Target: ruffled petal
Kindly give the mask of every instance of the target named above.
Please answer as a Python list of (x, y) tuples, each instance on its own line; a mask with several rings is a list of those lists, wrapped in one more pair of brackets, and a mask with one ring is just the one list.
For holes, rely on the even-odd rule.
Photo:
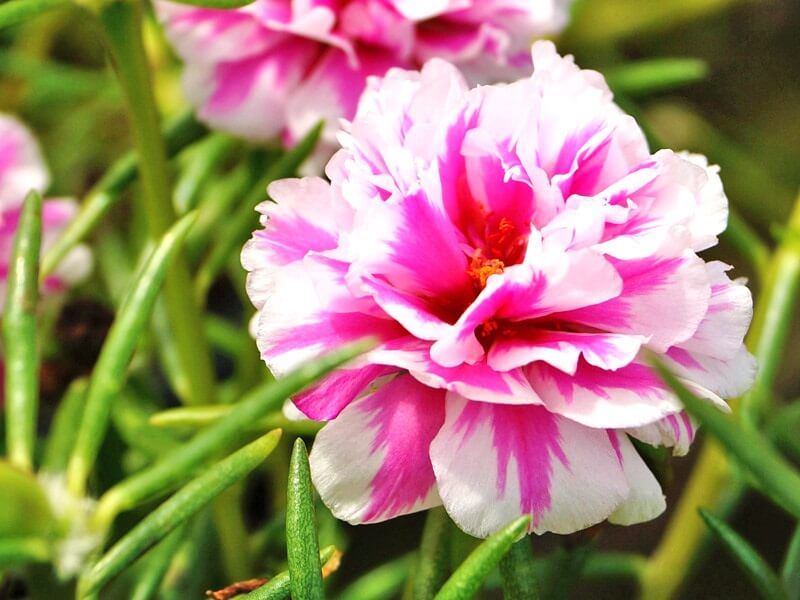
[(387, 383), (377, 391), (354, 402), (344, 409), (337, 419), (327, 424), (317, 436), (310, 456), (312, 479), (323, 500), (336, 517), (354, 524), (381, 521), (400, 515), (426, 509), (440, 504), (429, 456), (429, 446), (444, 421), (444, 392), (426, 387), (407, 375), (401, 375)]
[(470, 401), (451, 395), (447, 399), (445, 424), (431, 445), (431, 457), (440, 495), (447, 511), (463, 531), (485, 538), (513, 519), (526, 514), (532, 516), (531, 531), (569, 533), (588, 527), (607, 518), (629, 495), (629, 485), (619, 457), (606, 431), (587, 428), (551, 413), (539, 406), (503, 406)]

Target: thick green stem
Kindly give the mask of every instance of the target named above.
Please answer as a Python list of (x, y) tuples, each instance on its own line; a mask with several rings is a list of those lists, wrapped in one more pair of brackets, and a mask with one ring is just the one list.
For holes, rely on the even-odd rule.
[[(650, 559), (642, 577), (642, 597), (648, 600), (660, 600), (674, 597), (691, 567), (706, 535), (706, 530), (696, 510), (699, 506), (718, 508), (730, 493), (733, 470), (724, 453), (713, 440), (708, 439), (659, 545)], [(780, 362), (783, 357), (800, 284), (800, 197), (798, 197), (784, 240), (773, 256), (764, 280), (764, 287), (756, 305), (754, 320), (748, 339), (748, 346), (759, 362), (759, 370), (753, 389), (742, 399), (737, 411), (744, 424), (751, 427), (756, 426), (769, 400)]]
[[(136, 0), (121, 0), (105, 5), (101, 10), (100, 16), (106, 32), (106, 40), (120, 84), (126, 98), (138, 155), (142, 190), (142, 207), (147, 219), (151, 238), (158, 239), (175, 221), (165, 143), (161, 134), (148, 63), (142, 41), (141, 20), (141, 8)], [(212, 400), (214, 385), (212, 361), (202, 322), (200, 311), (191, 293), (192, 283), (188, 265), (183, 256), (178, 256), (171, 267), (166, 280), (164, 291), (167, 310), (174, 335), (181, 368), (185, 373), (189, 386), (187, 402), (205, 404)]]
[(537, 580), (536, 567), (531, 549), (531, 543), (530, 538), (526, 536), (514, 544), (506, 555), (500, 560), (499, 567), (502, 578), (504, 595), (507, 600), (536, 600), (540, 597)]

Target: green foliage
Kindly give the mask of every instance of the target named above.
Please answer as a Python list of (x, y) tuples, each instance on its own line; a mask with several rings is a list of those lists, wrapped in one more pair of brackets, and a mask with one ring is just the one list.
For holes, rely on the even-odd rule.
[(33, 190), (26, 198), (12, 252), (3, 315), (3, 333), (5, 372), (4, 381), (5, 411), (9, 459), (13, 464), (28, 470), (32, 469), (39, 395), (38, 384), (38, 360), (36, 311), (38, 299), (38, 266), (42, 235), (42, 197)]
[(524, 516), (510, 523), (479, 545), (455, 571), (436, 595), (434, 600), (466, 600), (474, 597), (487, 577), (509, 551), (514, 543), (524, 534), (531, 520), (529, 516)]
[(287, 491), (286, 531), (287, 549), (292, 598), (299, 600), (320, 600), (323, 596), (323, 588), (319, 550), (319, 544), (316, 532), (313, 493), (308, 456), (305, 445), (300, 438), (295, 441), (290, 464)]
[(31, 19), (57, 8), (69, 5), (71, 0), (12, 0), (0, 5), (0, 30), (8, 27), (25, 23)]
[[(217, 283), (230, 283), (249, 312), (238, 252), (257, 223), (256, 205), (266, 200), (269, 182), (296, 174), (315, 151), (324, 125), (320, 123), (290, 150), (256, 147), (199, 125), (191, 111), (176, 106), (174, 70), (161, 36), (138, 0), (12, 0), (0, 4), (0, 83), (0, 104), (33, 119), (49, 159), (57, 159), (54, 192), (83, 197), (80, 210), (58, 239), (42, 247), (42, 199), (34, 192), (26, 199), (11, 257), (3, 312), (4, 456), (0, 463), (0, 588), (9, 578), (27, 582), (34, 597), (65, 597), (78, 580), (78, 597), (129, 597), (135, 600), (196, 598), (209, 587), (234, 583), (241, 574), (269, 580), (240, 598), (272, 599), (337, 597), (343, 600), (468, 599), (489, 589), (511, 600), (567, 598), (579, 583), (619, 579), (641, 585), (644, 599), (674, 597), (687, 574), (701, 565), (699, 550), (705, 531), (734, 558), (763, 598), (800, 600), (800, 527), (791, 536), (779, 575), (720, 517), (739, 504), (747, 488), (738, 475), (796, 518), (800, 518), (800, 473), (781, 453), (800, 459), (798, 401), (781, 403), (781, 392), (791, 380), (791, 325), (796, 318), (800, 276), (800, 198), (791, 206), (798, 152), (781, 147), (793, 139), (792, 77), (769, 75), (781, 85), (781, 106), (752, 104), (781, 124), (765, 134), (764, 125), (739, 118), (728, 124), (725, 108), (709, 112), (706, 92), (729, 70), (719, 52), (702, 54), (679, 35), (691, 23), (710, 39), (725, 38), (714, 19), (738, 0), (582, 0), (560, 46), (605, 74), (621, 106), (636, 117), (654, 147), (690, 148), (720, 162), (732, 208), (722, 247), (738, 254), (757, 287), (756, 317), (748, 343), (761, 364), (757, 383), (728, 416), (690, 392), (661, 365), (655, 365), (710, 439), (652, 557), (603, 551), (602, 544), (566, 542), (547, 555), (532, 556), (530, 538), (519, 539), (530, 522), (523, 517), (481, 543), (457, 532), (443, 508), (430, 509), (418, 548), (391, 556), (350, 583), (333, 575), (343, 547), (347, 566), (357, 568), (361, 555), (348, 555), (349, 533), (315, 502), (305, 442), (280, 440), (281, 432), (313, 438), (322, 424), (288, 418), (281, 409), (286, 400), (369, 349), (368, 341), (322, 357), (275, 381), (261, 364), (244, 315), (211, 314)], [(111, 305), (116, 318), (93, 367), (48, 387), (57, 359), (71, 364), (73, 356), (58, 356), (57, 302), (39, 302), (38, 288), (79, 244), (93, 242), (99, 269), (83, 292)], [(249, 4), (250, 0), (177, 0), (189, 5), (228, 10)], [(46, 143), (67, 130), (75, 140)], [(58, 176), (74, 164), (81, 166), (73, 177)], [(669, 459), (663, 458), (664, 480), (668, 481)], [(232, 361), (231, 373), (217, 364)]]
[(658, 361), (654, 359), (654, 365), (666, 382), (673, 390), (689, 412), (703, 424), (708, 432), (715, 437), (728, 452), (730, 457), (750, 474), (760, 490), (774, 501), (800, 520), (800, 474), (779, 454), (771, 446), (769, 440), (761, 435), (738, 424), (733, 418), (724, 414), (710, 402), (697, 398), (671, 373)]
[(704, 521), (716, 538), (747, 575), (754, 586), (764, 600), (785, 600), (787, 597), (784, 591), (780, 580), (765, 561), (749, 543), (740, 536), (723, 521), (719, 519), (709, 512), (701, 508), (699, 512)]
[(111, 579), (118, 574), (149, 548), (201, 509), (222, 492), (257, 467), (275, 448), (280, 438), (281, 431), (277, 430), (250, 444), (223, 460), (188, 484), (146, 517), (101, 557), (82, 577), (79, 583), (79, 597), (87, 597), (96, 592)]
[(514, 544), (506, 555), (501, 560), (499, 564), (502, 577), (504, 597), (508, 600), (535, 600), (540, 597), (536, 571), (532, 556), (531, 545), (529, 538), (524, 538)]
[(78, 496), (84, 493), (87, 478), (100, 447), (107, 428), (113, 401), (121, 393), (125, 380), (125, 372), (141, 336), (147, 324), (170, 264), (195, 219), (191, 213), (176, 223), (153, 251), (136, 278), (118, 313), (89, 384), (82, 422), (68, 468), (67, 474), (70, 490)]

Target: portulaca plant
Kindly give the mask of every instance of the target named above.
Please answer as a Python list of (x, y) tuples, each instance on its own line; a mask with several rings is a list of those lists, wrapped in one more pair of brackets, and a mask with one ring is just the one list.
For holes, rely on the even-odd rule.
[[(593, 597), (596, 580), (631, 583), (644, 600), (678, 598), (709, 540), (733, 557), (755, 593), (770, 600), (800, 598), (800, 443), (800, 404), (777, 402), (777, 380), (800, 287), (800, 209), (796, 208), (772, 245), (737, 210), (726, 194), (726, 171), (693, 148), (671, 150), (641, 105), (652, 93), (684, 87), (705, 76), (705, 65), (690, 59), (623, 61), (611, 49), (623, 28), (597, 42), (603, 10), (563, 0), (155, 0), (11, 0), (0, 5), (0, 35), (11, 42), (0, 58), (33, 86), (58, 91), (31, 105), (2, 97), (0, 120), (0, 269), (2, 456), (0, 460), (0, 598), (172, 598), (344, 600)], [(778, 571), (729, 521), (752, 489), (779, 507), (796, 523)], [(111, 68), (53, 64), (59, 34), (77, 41), (86, 32)], [(666, 528), (656, 545), (623, 554), (604, 545), (615, 524), (629, 531), (658, 519)], [(563, 38), (567, 47), (607, 49), (597, 71), (583, 68), (554, 41), (571, 16), (576, 20)], [(682, 487), (671, 480), (673, 457), (685, 456), (700, 435), (706, 438)], [(95, 135), (108, 134), (108, 152), (84, 153), (77, 122)], [(745, 272), (753, 274), (758, 291), (755, 304)], [(70, 148), (78, 159), (69, 160), (51, 148)], [(66, 127), (47, 128), (63, 111)]]

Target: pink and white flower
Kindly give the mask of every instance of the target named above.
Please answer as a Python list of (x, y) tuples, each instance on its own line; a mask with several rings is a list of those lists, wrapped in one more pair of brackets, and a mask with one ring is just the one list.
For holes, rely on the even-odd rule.
[[(0, 114), (0, 311), (5, 298), (5, 290), (13, 244), (24, 200), (31, 189), (43, 193), (49, 184), (49, 175), (37, 142), (29, 130), (13, 117)], [(49, 293), (60, 291), (85, 277), (91, 268), (91, 256), (87, 247), (79, 246), (68, 255), (54, 274), (46, 279), (42, 291)], [(78, 210), (74, 200), (64, 198), (47, 199), (43, 205), (43, 249), (49, 248)]]
[(382, 79), (371, 79), (354, 120), (340, 134), (342, 148), (326, 166), (330, 184), (319, 178), (278, 181), (269, 188), (273, 201), (261, 204), (262, 225), (242, 252), (249, 294), (258, 310), (257, 341), (263, 358), (277, 377), (324, 352), (368, 335), (380, 340), (377, 348), (293, 400), (312, 419), (330, 421), (317, 436), (311, 455), (312, 477), (324, 501), (337, 516), (352, 523), (374, 522), (442, 504), (461, 529), (478, 536), (487, 536), (518, 515), (532, 515), (531, 531), (569, 533), (603, 521), (630, 524), (656, 518), (666, 507), (661, 487), (631, 444), (631, 437), (685, 454), (696, 432), (693, 423), (643, 358), (645, 349), (663, 356), (697, 394), (726, 409), (722, 396), (740, 395), (751, 384), (756, 366), (741, 343), (753, 312), (750, 293), (741, 282), (729, 280), (727, 264), (705, 261), (696, 254), (714, 245), (727, 220), (727, 201), (716, 169), (699, 157), (662, 150), (652, 154), (637, 123), (616, 106), (601, 74), (576, 68), (571, 57), (560, 57), (549, 41), (533, 46), (534, 75), (511, 84), (469, 88), (457, 69), (442, 60), (431, 60), (420, 73), (393, 69)]
[(185, 63), (184, 86), (187, 97), (198, 110), (199, 117), (211, 125), (251, 140), (268, 140), (281, 134), (290, 145), (323, 118), (327, 123), (325, 139), (333, 145), (339, 117), (352, 118), (368, 75), (382, 75), (391, 67), (418, 68), (431, 57), (441, 57), (460, 65), (473, 81), (483, 83), (519, 77), (530, 69), (529, 47), (533, 37), (558, 31), (566, 21), (569, 0), (258, 0), (238, 10), (214, 10), (161, 1), (156, 5), (169, 39)]

